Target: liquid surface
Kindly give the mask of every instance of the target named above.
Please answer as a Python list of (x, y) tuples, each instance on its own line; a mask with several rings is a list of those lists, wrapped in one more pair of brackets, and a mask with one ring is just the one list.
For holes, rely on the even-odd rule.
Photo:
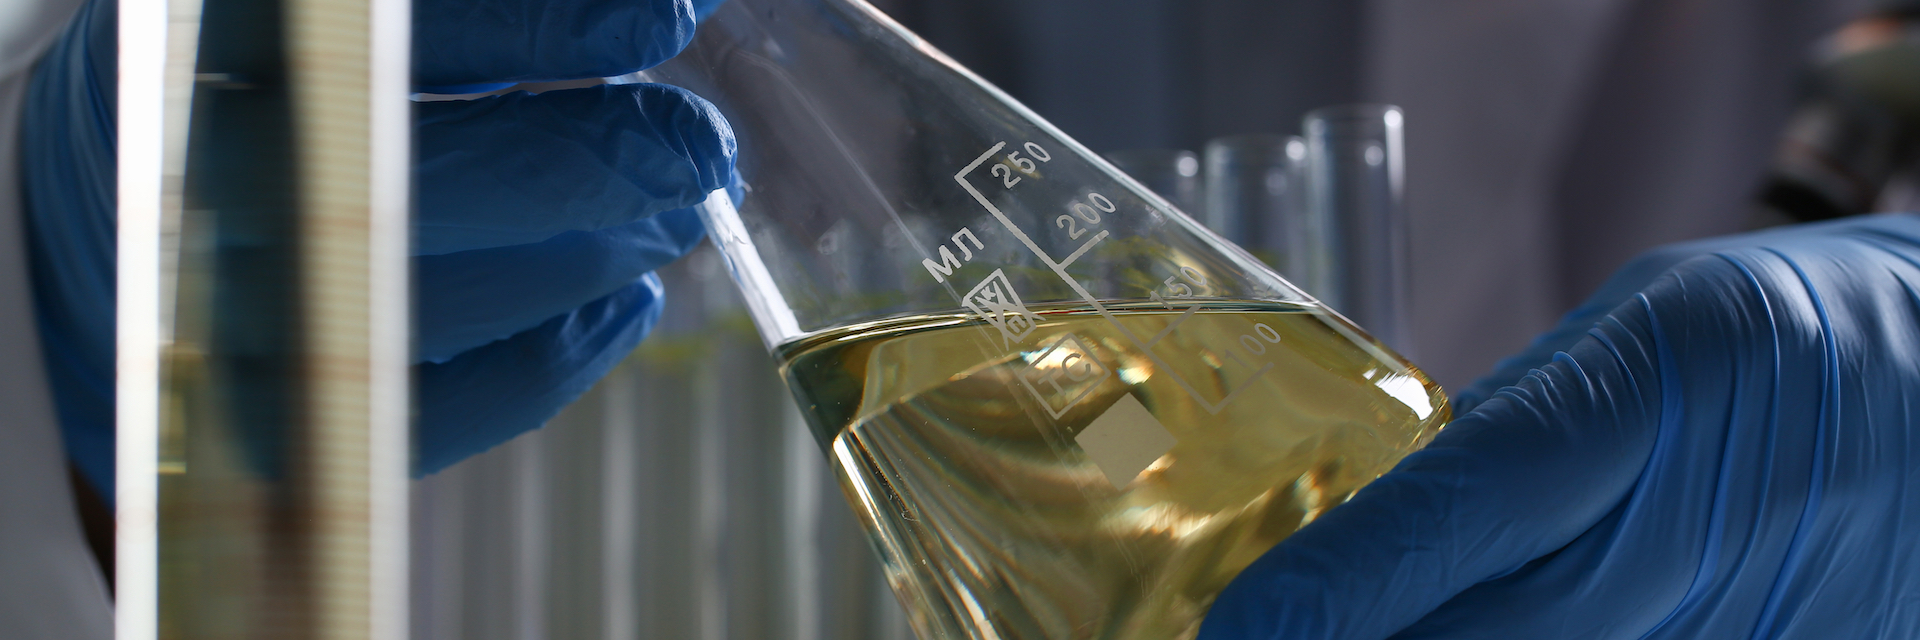
[(855, 326), (788, 345), (782, 352), (783, 373), (833, 460), (843, 489), (883, 557), (888, 577), (922, 640), (1167, 639), (1192, 637), (1214, 596), (1263, 552), (1425, 443), (1450, 416), (1444, 394), (1421, 373), (1336, 318), (1303, 306), (1211, 300), (1196, 307), (1109, 303), (1106, 317), (1087, 307), (1034, 310), (1031, 330), (1021, 335), (966, 315), (922, 316)]

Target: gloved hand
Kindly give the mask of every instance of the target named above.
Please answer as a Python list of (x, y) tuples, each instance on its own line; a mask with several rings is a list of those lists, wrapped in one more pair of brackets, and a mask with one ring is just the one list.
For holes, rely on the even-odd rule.
[[(658, 317), (663, 291), (651, 271), (692, 249), (704, 233), (690, 206), (731, 181), (735, 144), (731, 129), (710, 104), (674, 86), (635, 84), (416, 104), (415, 240), (417, 473), (430, 473), (539, 425), (599, 379), (640, 340)], [(25, 106), (22, 149), (36, 309), (69, 454), (99, 492), (111, 496), (113, 460), (115, 6), (113, 0), (92, 0), (36, 71)], [(676, 54), (692, 38), (697, 10), (688, 0), (415, 0), (414, 5), (414, 82), (443, 92), (483, 90), (513, 82), (615, 76), (650, 67)]]
[[(1203, 640), (1433, 638), (1920, 638), (1920, 445), (1920, 233), (1920, 216), (1885, 214), (1671, 247), (1628, 269), (1525, 356), (1535, 369), (1445, 428), (1431, 444), (1251, 564), (1218, 598), (1199, 634)], [(1574, 334), (1582, 337), (1548, 361), (1541, 354)], [(1589, 312), (1597, 306), (1612, 310), (1595, 324)]]
[[(650, 271), (687, 253), (704, 235), (692, 206), (731, 181), (735, 146), (731, 129), (710, 104), (675, 86), (641, 84), (507, 95), (464, 102), (418, 103), (415, 245), (418, 381), (417, 471), (428, 474), (540, 425), (590, 387), (630, 351), (659, 317), (661, 287)], [(441, 86), (616, 76), (654, 66), (674, 55), (692, 39), (696, 8), (686, 0), (415, 0), (414, 66), (416, 83)], [(718, 1), (702, 3), (698, 14), (707, 14)]]

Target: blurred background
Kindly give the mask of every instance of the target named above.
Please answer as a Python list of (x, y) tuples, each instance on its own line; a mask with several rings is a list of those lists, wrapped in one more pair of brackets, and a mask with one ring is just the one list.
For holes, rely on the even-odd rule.
[(1877, 5), (1871, 0), (1053, 0), (888, 0), (881, 8), (1096, 151), (1172, 147), (1197, 151), (1211, 137), (1251, 133), (1298, 134), (1302, 114), (1315, 107), (1352, 102), (1394, 103), (1405, 110), (1412, 274), (1412, 335), (1416, 361), (1447, 389), (1460, 388), (1545, 329), (1631, 256), (1658, 244), (1743, 230), (1753, 223), (1755, 198), (1817, 41)]
[[(880, 8), (1095, 150), (1201, 149), (1210, 138), (1243, 134), (1299, 134), (1302, 115), (1318, 106), (1362, 102), (1395, 103), (1405, 115), (1409, 271), (1408, 340), (1413, 359), (1449, 390), (1461, 388), (1549, 326), (1631, 256), (1659, 244), (1739, 231), (1787, 218), (1758, 204), (1783, 137), (1809, 90), (1808, 69), (1825, 37), (1879, 4), (1860, 0), (883, 0)], [(704, 249), (665, 272), (670, 298), (665, 322), (621, 369), (546, 427), (414, 485), (414, 639), (904, 639), (910, 636), (875, 561), (711, 251)], [(1876, 185), (1859, 207), (1891, 206)]]

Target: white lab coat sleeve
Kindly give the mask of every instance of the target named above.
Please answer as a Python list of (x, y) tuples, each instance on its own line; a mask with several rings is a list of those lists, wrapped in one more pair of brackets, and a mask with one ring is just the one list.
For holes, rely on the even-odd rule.
[(47, 48), (77, 8), (80, 0), (0, 0), (0, 636), (12, 640), (106, 640), (112, 636), (112, 608), (103, 577), (85, 544), (81, 532), (35, 326), (20, 187), (18, 147), (22, 103), (33, 63)]

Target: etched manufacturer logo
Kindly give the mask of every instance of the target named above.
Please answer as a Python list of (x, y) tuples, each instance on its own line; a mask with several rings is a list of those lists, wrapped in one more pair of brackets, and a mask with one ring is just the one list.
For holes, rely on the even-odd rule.
[(1002, 270), (997, 269), (962, 298), (965, 305), (1001, 332), (1007, 345), (1019, 342), (1032, 332), (1038, 320), (1038, 316), (1027, 310), (1018, 295), (1014, 291)]
[(1045, 348), (1020, 374), (1021, 382), (1043, 406), (1056, 419), (1089, 395), (1093, 389), (1112, 375), (1112, 371), (1097, 360), (1083, 341), (1074, 334), (1069, 332)]

